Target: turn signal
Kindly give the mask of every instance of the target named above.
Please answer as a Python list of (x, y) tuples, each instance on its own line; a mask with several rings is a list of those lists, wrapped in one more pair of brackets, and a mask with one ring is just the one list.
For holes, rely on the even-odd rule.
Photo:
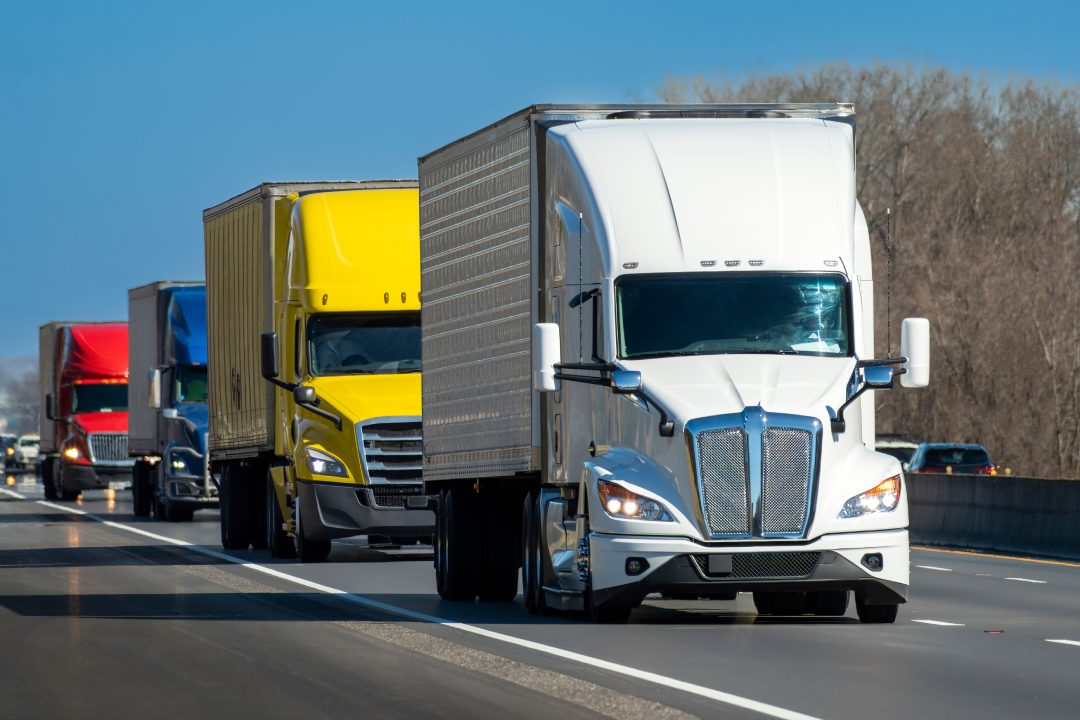
[(840, 518), (851, 518), (879, 512), (890, 512), (898, 506), (901, 492), (901, 475), (896, 475), (884, 480), (873, 488), (861, 494), (848, 499), (838, 516)]

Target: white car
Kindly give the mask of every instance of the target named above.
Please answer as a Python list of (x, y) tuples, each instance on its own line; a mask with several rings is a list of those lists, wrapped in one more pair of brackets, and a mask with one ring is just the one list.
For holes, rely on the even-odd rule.
[(35, 433), (20, 435), (15, 446), (14, 463), (21, 468), (30, 468), (34, 467), (39, 453), (39, 435)]

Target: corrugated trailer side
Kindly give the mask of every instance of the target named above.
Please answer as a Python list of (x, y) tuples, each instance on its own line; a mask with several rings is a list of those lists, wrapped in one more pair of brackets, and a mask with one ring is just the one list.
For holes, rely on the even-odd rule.
[(159, 452), (157, 411), (148, 406), (148, 374), (150, 369), (160, 364), (161, 343), (158, 328), (160, 283), (153, 283), (128, 290), (129, 354), (128, 414), (129, 454), (149, 454)]
[(39, 331), (39, 421), (40, 451), (48, 453), (58, 453), (60, 440), (56, 437), (57, 425), (54, 421), (48, 419), (46, 409), (46, 395), (55, 394), (56, 371), (55, 362), (58, 331), (62, 324), (53, 322), (40, 326)]
[(419, 164), (421, 237), (424, 473), (426, 481), (471, 477), (510, 476), (539, 469), (538, 453), (534, 450), (533, 394), (531, 384), (531, 327), (534, 321), (530, 246), (532, 158), (529, 111), (512, 116), (485, 131), (422, 158)]

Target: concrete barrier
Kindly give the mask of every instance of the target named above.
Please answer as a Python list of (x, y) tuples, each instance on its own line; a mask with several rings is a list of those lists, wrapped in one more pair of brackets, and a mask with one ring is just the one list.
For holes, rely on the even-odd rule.
[(910, 504), (910, 536), (911, 543), (1080, 560), (1080, 480), (1062, 480), (1008, 476), (915, 473), (906, 476), (908, 497)]

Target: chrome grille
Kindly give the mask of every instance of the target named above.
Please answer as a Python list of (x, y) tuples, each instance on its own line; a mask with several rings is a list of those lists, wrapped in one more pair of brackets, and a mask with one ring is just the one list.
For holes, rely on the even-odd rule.
[(821, 552), (762, 552), (758, 553), (740, 553), (732, 555), (732, 573), (713, 575), (708, 574), (708, 556), (697, 555), (691, 556), (702, 574), (712, 577), (737, 579), (778, 578), (804, 578), (812, 574), (821, 556)]
[(746, 433), (740, 428), (701, 432), (697, 437), (700, 474), (700, 486), (706, 522), (712, 535), (745, 535), (751, 532), (751, 517), (749, 509), (749, 481), (746, 448)]
[(762, 447), (762, 491), (761, 528), (762, 534), (802, 534), (807, 515), (812, 469), (811, 459), (812, 447), (811, 433), (805, 430), (789, 428), (769, 428), (764, 431)]
[(422, 440), (420, 419), (416, 418), (360, 423), (357, 428), (364, 466), (364, 471), (369, 483), (420, 483), (422, 479)]
[(90, 433), (88, 437), (91, 461), (96, 463), (101, 462), (114, 463), (121, 462), (125, 463), (129, 462), (128, 449), (128, 437), (126, 433)]

